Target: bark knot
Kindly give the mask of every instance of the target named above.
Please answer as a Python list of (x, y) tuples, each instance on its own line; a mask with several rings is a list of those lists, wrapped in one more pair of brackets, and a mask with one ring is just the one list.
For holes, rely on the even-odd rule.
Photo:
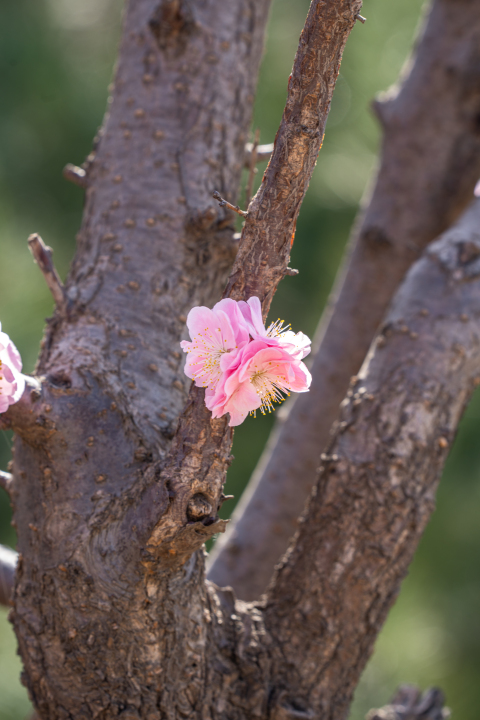
[(202, 521), (206, 524), (211, 524), (216, 521), (214, 517), (211, 518), (212, 522), (208, 523), (208, 520), (213, 513), (213, 507), (207, 498), (201, 494), (195, 494), (189, 501), (187, 508), (187, 516), (189, 520), (193, 522)]
[(195, 27), (193, 16), (188, 0), (162, 0), (158, 6), (149, 22), (149, 26), (157, 41), (158, 45), (161, 50), (171, 49), (179, 53), (184, 51), (187, 36), (192, 33)]

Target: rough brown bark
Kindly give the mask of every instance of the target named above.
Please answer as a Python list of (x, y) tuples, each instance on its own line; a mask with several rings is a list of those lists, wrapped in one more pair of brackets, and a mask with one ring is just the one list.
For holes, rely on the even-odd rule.
[[(199, 391), (192, 390), (172, 444), (176, 422), (187, 399), (178, 346), (189, 307), (217, 300), (233, 257), (231, 218), (217, 208), (209, 196), (215, 187), (233, 201), (238, 187), (268, 4), (244, 0), (238, 3), (132, 0), (127, 6), (120, 58), (110, 110), (86, 170), (87, 198), (77, 255), (65, 287), (66, 299), (49, 324), (37, 369), (40, 381), (8, 415), (16, 432), (12, 494), (20, 549), (13, 620), (25, 666), (25, 680), (41, 718), (58, 718), (255, 718), (269, 715), (268, 643), (259, 643), (263, 619), (256, 609), (236, 607), (228, 591), (216, 591), (204, 581), (202, 542), (223, 526), (217, 516), (232, 434), (223, 421), (210, 421)], [(266, 308), (286, 268), (295, 221), (318, 151), (345, 42), (361, 0), (314, 0), (310, 10), (290, 84), (286, 112), (263, 185), (250, 207), (240, 252), (227, 290), (233, 297), (260, 295)]]
[[(202, 557), (196, 552), (177, 573), (165, 563), (132, 588), (130, 577), (116, 582), (114, 562), (99, 588), (96, 552), (106, 538), (100, 527), (92, 540), (88, 575), (77, 559), (55, 569), (62, 573), (63, 583), (43, 569), (42, 594), (34, 594), (22, 571), (15, 601), (30, 611), (21, 618), (24, 639), (41, 638), (55, 624), (56, 630), (39, 659), (37, 644), (28, 643), (30, 668), (36, 662), (43, 670), (59, 654), (69, 670), (75, 668), (85, 683), (79, 696), (76, 676), (70, 678), (75, 707), (69, 710), (69, 697), (50, 681), (48, 691), (63, 700), (53, 717), (196, 717), (290, 720), (317, 717), (344, 720), (357, 680), (432, 510), (436, 486), (462, 412), (474, 388), (480, 383), (480, 203), (478, 199), (457, 225), (435, 242), (406, 278), (356, 380), (342, 406), (342, 415), (295, 541), (281, 565), (263, 603), (236, 602), (232, 591), (203, 582)], [(60, 598), (71, 625), (52, 614)], [(36, 686), (45, 691), (46, 677), (41, 675)], [(101, 658), (94, 650), (101, 645)]]
[(211, 558), (209, 577), (219, 584), (231, 585), (241, 598), (248, 600), (256, 598), (265, 590), (275, 564), (287, 546), (314, 480), (320, 453), (328, 441), (328, 435), (351, 376), (358, 370), (378, 325), (395, 291), (408, 268), (430, 241), (451, 224), (471, 199), (474, 185), (480, 175), (480, 12), (476, 0), (434, 0), (419, 42), (414, 61), (399, 90), (393, 90), (376, 106), (384, 131), (380, 167), (369, 205), (357, 222), (352, 238), (350, 254), (333, 295), (334, 310), (328, 309), (319, 327), (317, 340), (320, 346), (313, 363), (311, 392), (294, 399), (287, 419), (279, 420), (255, 473), (234, 514), (231, 526), (217, 543)]
[(321, 458), (320, 474), (293, 543), (275, 574), (264, 603), (266, 628), (276, 642), (272, 672), (283, 691), (286, 706), (313, 708), (312, 716), (337, 720), (345, 718), (351, 697), (387, 612), (394, 601), (413, 554), (434, 507), (436, 488), (462, 413), (475, 387), (480, 383), (480, 200), (476, 200), (459, 222), (428, 248), (423, 258), (413, 266), (399, 290), (362, 367), (343, 402), (340, 419), (327, 452)]

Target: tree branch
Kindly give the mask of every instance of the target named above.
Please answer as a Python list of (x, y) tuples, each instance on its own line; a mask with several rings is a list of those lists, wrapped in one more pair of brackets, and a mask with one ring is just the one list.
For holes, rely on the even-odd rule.
[(14, 551), (0, 544), (0, 605), (11, 606), (12, 604), (12, 595), (14, 584), (15, 571), (18, 559), (18, 554)]
[(265, 624), (280, 646), (273, 673), (284, 690), (285, 701), (296, 707), (306, 707), (336, 720), (344, 717), (352, 694), (388, 611), (397, 596), (401, 583), (434, 506), (435, 492), (463, 411), (479, 379), (480, 295), (480, 200), (476, 200), (456, 225), (436, 241), (408, 273), (358, 375), (344, 401), (340, 417), (327, 452), (322, 455), (318, 480), (292, 546), (277, 570), (265, 601)]
[(321, 3), (314, 0), (311, 5), (302, 34), (289, 81), (287, 101), (271, 158), (259, 189), (250, 204), (239, 249), (224, 295), (236, 299), (248, 298), (255, 294), (261, 299), (266, 317), (274, 292), (286, 271), (299, 210), (312, 175), (324, 134), (326, 122), (346, 40), (355, 22), (355, 15), (361, 6), (360, 0), (342, 0), (339, 4), (327, 0)]
[(333, 293), (331, 302), (318, 328), (316, 344), (321, 344), (313, 363), (311, 391), (290, 402), (288, 419), (279, 419), (248, 488), (242, 497), (226, 535), (217, 542), (211, 557), (210, 578), (220, 585), (231, 585), (243, 599), (254, 599), (264, 591), (276, 562), (286, 548), (313, 483), (320, 453), (328, 441), (329, 432), (350, 379), (359, 369), (371, 340), (394, 293), (408, 268), (430, 241), (451, 224), (471, 199), (474, 186), (480, 174), (480, 138), (476, 121), (480, 100), (477, 52), (480, 41), (480, 16), (475, 2), (462, 3), (462, 12), (451, 2), (436, 0), (433, 4), (407, 77), (375, 105), (384, 128), (381, 162), (370, 203), (357, 221), (343, 271)]
[[(265, 317), (278, 284), (286, 273), (298, 214), (316, 162), (323, 136), (343, 50), (361, 4), (360, 0), (322, 1), (313, 0), (302, 32), (289, 83), (287, 101), (271, 158), (259, 189), (249, 206), (242, 232), (239, 249), (223, 295), (238, 300), (255, 296), (260, 297)], [(201, 494), (212, 508), (218, 509), (226, 473), (233, 435), (224, 418), (213, 420), (204, 403), (204, 391), (192, 385), (187, 406), (179, 421), (178, 429), (162, 474), (168, 486), (174, 489), (174, 497), (166, 514), (155, 528), (147, 545), (153, 559), (159, 552), (162, 560), (166, 547), (181, 565), (191, 551), (202, 544), (207, 533), (212, 535), (225, 527), (208, 519), (209, 526), (196, 541), (192, 530), (189, 544), (184, 542), (184, 530), (179, 519), (185, 516), (190, 493)], [(171, 530), (176, 524), (179, 539), (178, 544)]]

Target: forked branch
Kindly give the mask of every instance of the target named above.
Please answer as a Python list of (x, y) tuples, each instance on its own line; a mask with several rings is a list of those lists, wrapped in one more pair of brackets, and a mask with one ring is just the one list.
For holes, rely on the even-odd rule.
[(247, 490), (237, 507), (231, 525), (214, 549), (215, 559), (209, 575), (216, 583), (232, 586), (243, 599), (255, 599), (265, 590), (275, 564), (286, 548), (314, 481), (319, 456), (327, 443), (331, 426), (338, 414), (338, 407), (347, 390), (350, 377), (358, 371), (383, 315), (406, 272), (429, 242), (452, 223), (470, 201), (475, 184), (480, 174), (480, 138), (477, 125), (479, 101), (480, 74), (477, 60), (480, 43), (480, 16), (476, 2), (463, 3), (461, 13), (454, 3), (435, 0), (419, 42), (409, 74), (376, 105), (385, 130), (380, 165), (370, 204), (356, 223), (349, 252), (333, 293), (330, 305), (317, 330), (317, 339), (320, 345), (312, 367), (313, 380), (310, 392), (299, 396), (289, 407), (288, 419), (279, 421)]

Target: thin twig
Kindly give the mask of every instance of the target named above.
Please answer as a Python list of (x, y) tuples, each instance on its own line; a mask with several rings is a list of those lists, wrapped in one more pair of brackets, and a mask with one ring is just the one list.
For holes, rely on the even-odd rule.
[(64, 178), (80, 187), (85, 188), (87, 187), (87, 178), (85, 170), (82, 168), (70, 163), (68, 163), (64, 168), (62, 173)]
[(249, 173), (245, 193), (245, 204), (247, 208), (248, 208), (252, 195), (254, 181), (255, 175), (257, 172), (256, 163), (257, 165), (257, 153), (259, 141), (260, 134), (260, 130), (257, 128), (255, 132), (254, 140), (250, 156)]
[(237, 206), (235, 206), (226, 200), (222, 198), (218, 191), (214, 191), (212, 195), (214, 199), (216, 199), (221, 207), (225, 207), (233, 211), (239, 215), (245, 218), (249, 215), (247, 212), (242, 210)]
[(28, 237), (28, 244), (35, 261), (41, 270), (54, 299), (57, 309), (61, 312), (65, 311), (67, 304), (67, 298), (64, 286), (57, 272), (52, 260), (53, 251), (50, 247), (46, 246), (42, 239), (38, 234), (34, 233)]
[(0, 605), (11, 606), (13, 602), (11, 598), (14, 584), (15, 571), (18, 559), (18, 554), (10, 548), (0, 545)]
[(10, 493), (11, 486), (13, 481), (13, 476), (9, 473), (2, 471), (0, 471), (0, 487), (4, 489), (7, 493)]
[[(273, 142), (268, 144), (264, 144), (257, 147), (256, 160), (257, 163), (263, 162), (269, 160), (273, 151), (274, 146)], [(253, 143), (247, 143), (245, 147), (245, 152), (244, 167), (249, 170), (250, 164), (250, 158), (252, 151), (253, 147)]]

